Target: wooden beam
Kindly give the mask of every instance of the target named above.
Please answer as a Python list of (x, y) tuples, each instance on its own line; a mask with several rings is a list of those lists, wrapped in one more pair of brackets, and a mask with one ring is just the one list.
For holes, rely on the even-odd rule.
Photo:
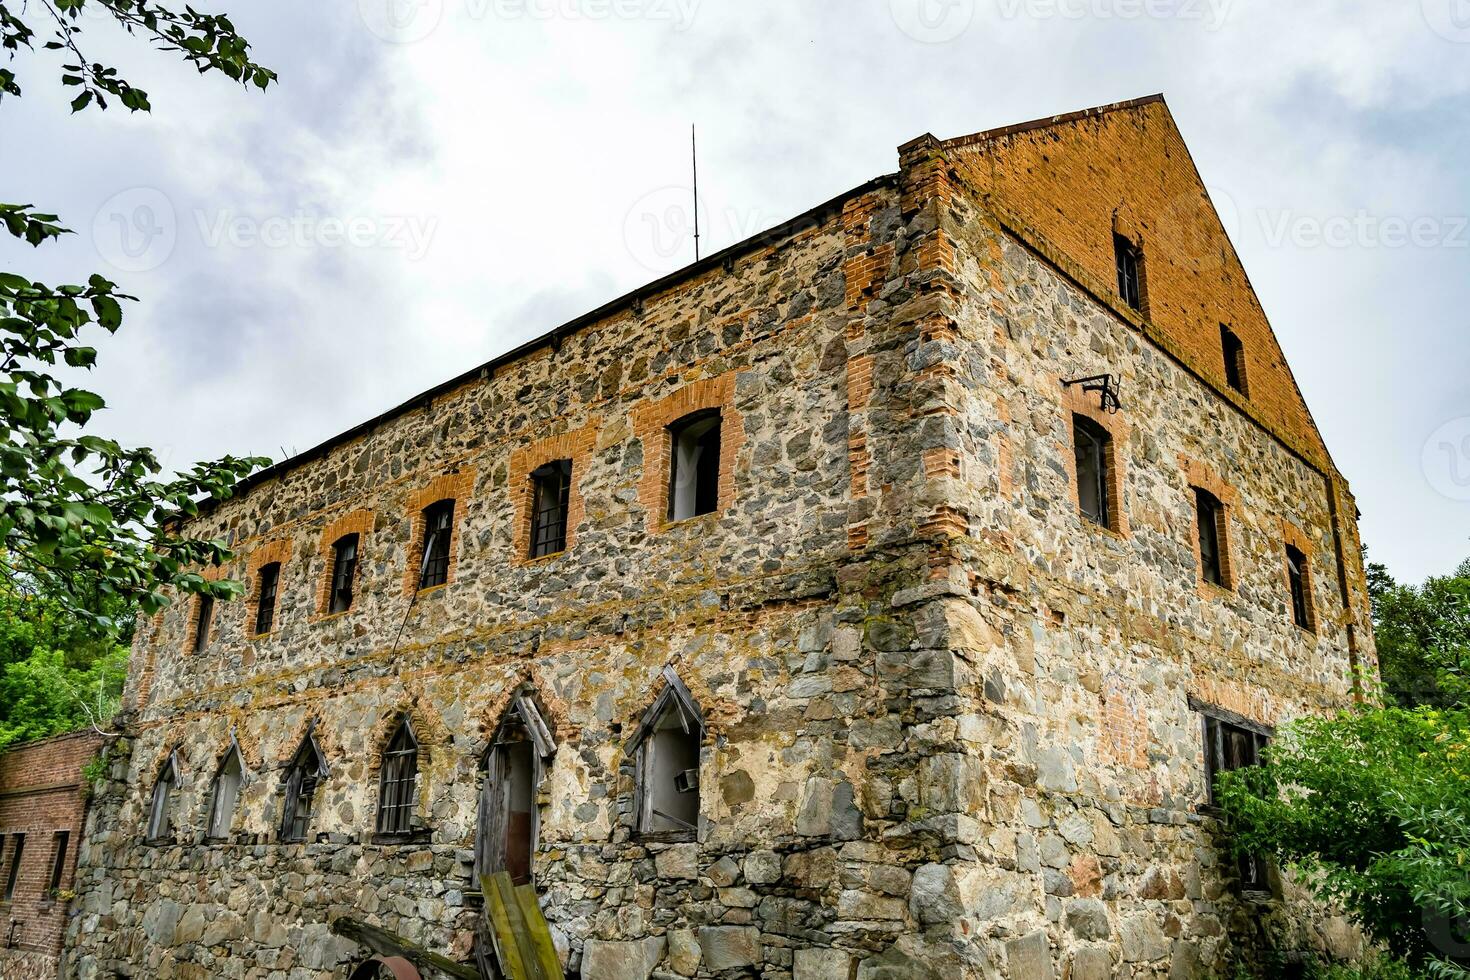
[(422, 972), (428, 971), (457, 980), (481, 980), (477, 967), (458, 963), (442, 955), (430, 951), (396, 934), (353, 918), (344, 916), (333, 921), (329, 926), (332, 932), (359, 944), (382, 956), (398, 956), (409, 961)]

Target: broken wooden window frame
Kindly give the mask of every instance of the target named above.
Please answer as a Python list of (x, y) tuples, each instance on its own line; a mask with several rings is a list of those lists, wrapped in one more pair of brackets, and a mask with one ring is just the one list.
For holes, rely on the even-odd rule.
[(420, 552), (422, 556), (418, 587), (419, 591), (448, 584), (450, 556), (453, 537), (456, 503), (455, 498), (445, 498), (431, 504), (422, 510), (423, 538)]
[[(246, 772), (244, 756), (232, 731), (229, 746), (220, 757), (211, 786), (210, 801), (206, 826), (206, 840), (223, 841), (229, 838), (238, 806), (240, 793), (244, 785)], [(221, 794), (228, 786), (230, 764), (233, 759), (236, 771), (233, 789), (227, 797)]]
[(401, 715), (384, 748), (379, 772), (379, 794), (376, 827), (377, 836), (391, 840), (407, 838), (413, 833), (418, 796), (419, 761), (420, 743), (409, 716)]
[(331, 772), (315, 736), (313, 722), (286, 766), (280, 782), (283, 799), (281, 818), (278, 825), (278, 843), (302, 843), (307, 842), (315, 794), (320, 784)]
[[(1215, 783), (1217, 774), (1261, 764), (1261, 754), (1274, 736), (1274, 729), (1239, 714), (1199, 700), (1191, 695), (1188, 699), (1189, 707), (1201, 716), (1207, 799), (1206, 808), (1214, 811), (1217, 806)], [(1267, 862), (1261, 854), (1240, 854), (1237, 867), (1241, 889), (1248, 892), (1263, 892), (1271, 890)]]
[[(698, 771), (707, 729), (702, 711), (690, 691), (671, 667), (664, 667), (665, 686), (645, 712), (629, 744), (634, 760), (634, 831), (640, 838), (648, 840), (691, 841), (697, 838), (699, 816), (701, 812)], [(654, 806), (653, 799), (657, 785), (655, 738), (663, 719), (670, 711), (674, 711), (683, 733), (695, 740), (693, 781), (686, 779), (689, 770), (682, 770), (673, 777), (676, 793), (695, 793), (694, 821), (686, 821), (681, 816), (658, 810)], [(652, 827), (655, 816), (682, 826), (673, 829)], [(686, 785), (680, 786), (677, 781), (685, 778)]]
[(178, 782), (179, 768), (176, 749), (171, 751), (158, 769), (150, 799), (149, 817), (146, 829), (145, 840), (149, 843), (162, 843), (171, 841), (173, 797)]
[[(509, 747), (511, 742), (529, 741), (531, 761), (528, 881), (535, 882), (535, 856), (539, 834), (539, 807), (537, 795), (557, 749), (554, 733), (536, 702), (534, 689), (528, 686), (520, 689), (512, 697), (481, 760), (482, 778), (478, 804), (474, 854), (474, 881), (478, 883), (483, 876), (507, 869), (508, 843), (507, 823), (511, 787), (508, 779)], [(524, 739), (510, 737), (518, 730), (524, 733)]]

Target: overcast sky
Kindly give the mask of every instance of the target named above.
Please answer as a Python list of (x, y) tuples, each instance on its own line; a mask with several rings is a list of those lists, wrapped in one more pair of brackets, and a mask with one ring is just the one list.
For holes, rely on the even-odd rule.
[(153, 114), (68, 113), (50, 53), (20, 59), (24, 99), (0, 102), (0, 197), (55, 209), (78, 234), (37, 251), (0, 242), (0, 268), (64, 282), (101, 270), (140, 298), (90, 381), (110, 402), (98, 430), (159, 449), (173, 466), (229, 452), (282, 456), (305, 448), (693, 258), (687, 229), (688, 125), (698, 123), (706, 252), (746, 237), (896, 166), (895, 146), (926, 131), (945, 137), (1162, 91), (1195, 155), (1336, 461), (1356, 491), (1370, 553), (1403, 579), (1448, 571), (1470, 552), (1470, 181), (1466, 168), (1470, 107), (1470, 0), (413, 0), (262, 1), (227, 5), (235, 23), (282, 82), (264, 94), (196, 73), (90, 20), (85, 44), (151, 93)]

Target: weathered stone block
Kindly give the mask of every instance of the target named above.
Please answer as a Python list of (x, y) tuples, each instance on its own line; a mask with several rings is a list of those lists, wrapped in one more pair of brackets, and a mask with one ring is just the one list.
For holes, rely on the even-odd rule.
[(649, 937), (641, 940), (613, 941), (588, 939), (583, 948), (581, 972), (582, 980), (647, 980), (664, 955), (667, 940), (663, 937)]
[(753, 927), (727, 926), (709, 926), (698, 929), (698, 941), (703, 953), (703, 961), (706, 969), (713, 972), (751, 966), (761, 963), (763, 959), (759, 930)]

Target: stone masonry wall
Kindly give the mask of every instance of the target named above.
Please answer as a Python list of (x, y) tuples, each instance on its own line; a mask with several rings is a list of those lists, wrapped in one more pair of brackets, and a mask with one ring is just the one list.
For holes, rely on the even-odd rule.
[[(88, 731), (37, 740), (0, 752), (0, 890), (10, 878), (16, 857), (15, 836), (22, 833), (25, 838), (13, 896), (6, 901), (0, 891), (0, 980), (29, 980), (56, 975), (68, 915), (86, 802), (82, 771), (103, 745), (103, 737)], [(50, 885), (57, 854), (58, 831), (68, 835), (60, 881), (54, 893)]]
[[(481, 911), (470, 869), (482, 757), (514, 691), (531, 684), (558, 744), (538, 793), (537, 887), (569, 971), (587, 980), (668, 977), (864, 980), (1203, 976), (1266, 946), (1353, 955), (1357, 937), (1285, 881), (1271, 898), (1237, 895), (1205, 809), (1198, 700), (1271, 724), (1349, 701), (1348, 634), (1358, 585), (1338, 580), (1339, 486), (1237, 413), (1123, 316), (990, 213), (940, 147), (906, 152), (902, 172), (850, 193), (803, 220), (329, 447), (206, 515), (196, 530), (232, 536), (240, 575), (283, 561), (275, 629), (255, 638), (249, 601), (218, 608), (207, 648), (189, 653), (194, 603), (180, 602), (138, 630), (128, 728), (89, 824), (67, 967), (82, 978), (342, 979), (366, 954), (328, 931), (334, 917), (353, 915), (467, 963)], [(689, 842), (641, 838), (635, 831), (631, 736), (672, 666), (704, 712), (698, 835)], [(1110, 418), (1125, 519), (1109, 530), (1081, 524), (1070, 469), (1070, 410), (1084, 408), (1059, 380), (1076, 366), (1124, 376), (1124, 411)], [(674, 524), (665, 521), (667, 425), (686, 410), (720, 408), (724, 427), (717, 513)], [(373, 834), (381, 750), (405, 713), (421, 741), (418, 810), (411, 839), (384, 843)], [(527, 474), (557, 457), (573, 460), (575, 528), (562, 555), (526, 561)], [(276, 843), (282, 769), (309, 729), (329, 763), (305, 844)], [(1198, 586), (1189, 479), (1228, 496), (1233, 590)], [(415, 521), (425, 504), (456, 500), (450, 583), (415, 593)], [(1287, 527), (1311, 549), (1317, 634), (1305, 636), (1285, 618), (1280, 548)], [(211, 784), (221, 757), (238, 743), (246, 781), (229, 841), (204, 840)], [(361, 534), (357, 600), (347, 613), (327, 614), (323, 591), (331, 543), (348, 528)], [(171, 841), (143, 842), (154, 776), (172, 751), (180, 769)]]

